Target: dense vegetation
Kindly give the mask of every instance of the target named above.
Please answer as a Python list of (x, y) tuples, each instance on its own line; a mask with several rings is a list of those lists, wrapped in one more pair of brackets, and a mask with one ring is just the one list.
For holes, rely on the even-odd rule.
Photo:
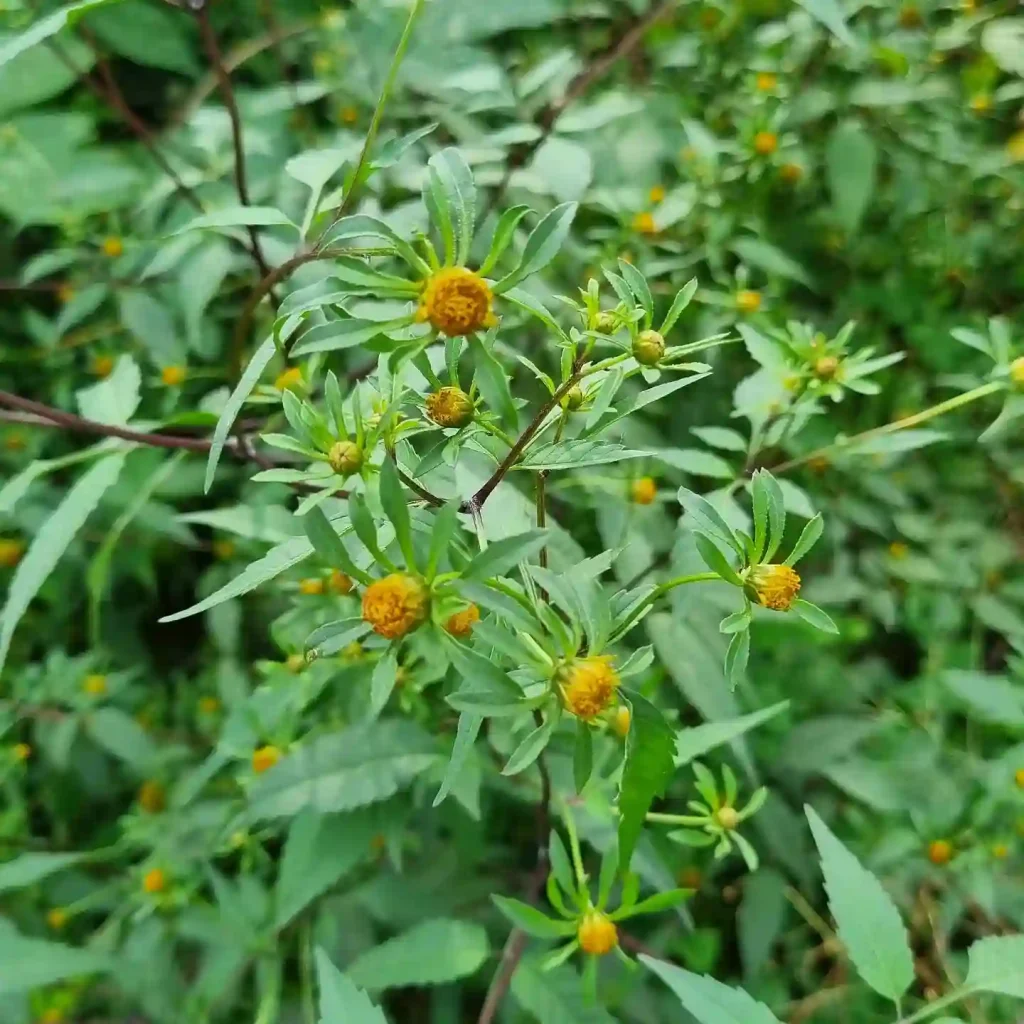
[(76, 1021), (370, 1024), (1012, 1023), (1024, 998), (1024, 265), (1024, 19), (1009, 0), (358, 0), (334, 9), (306, 0), (83, 0), (66, 7), (16, 0), (0, 10), (0, 743), (0, 1024)]

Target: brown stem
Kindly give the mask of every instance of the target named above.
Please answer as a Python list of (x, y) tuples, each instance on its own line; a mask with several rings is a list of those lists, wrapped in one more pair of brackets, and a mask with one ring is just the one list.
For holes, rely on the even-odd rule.
[[(218, 82), (218, 87), (229, 116), (234, 154), (236, 190), (243, 206), (251, 206), (245, 161), (243, 128), (240, 114), (230, 77), (225, 67), (223, 56), (209, 17), (208, 7), (204, 4), (196, 13), (196, 17), (204, 47)], [(247, 226), (247, 231), (253, 256), (261, 274), (265, 279), (271, 272), (262, 249), (255, 226)]]

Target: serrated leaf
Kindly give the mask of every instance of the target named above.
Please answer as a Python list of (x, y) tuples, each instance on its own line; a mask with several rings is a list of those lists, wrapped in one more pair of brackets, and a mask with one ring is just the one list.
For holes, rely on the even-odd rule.
[(530, 235), (524, 248), (523, 256), (516, 270), (498, 282), (494, 289), (496, 294), (502, 293), (543, 268), (554, 259), (564, 243), (572, 224), (578, 205), (575, 201), (559, 205), (549, 212), (536, 226)]
[(975, 942), (968, 951), (969, 968), (965, 986), (972, 990), (990, 992), (1024, 999), (1024, 935), (988, 937)]
[(682, 730), (677, 734), (675, 760), (677, 767), (684, 765), (723, 744), (732, 742), (752, 729), (769, 720), (788, 708), (790, 702), (786, 700), (740, 718), (706, 723), (692, 728)]
[(782, 1024), (765, 1005), (755, 1000), (743, 990), (731, 988), (707, 976), (698, 975), (642, 953), (639, 960), (662, 979), (675, 993), (683, 1006), (701, 1024)]
[(618, 832), (621, 871), (628, 870), (631, 858), (644, 825), (645, 818), (654, 800), (663, 794), (674, 771), (675, 733), (660, 710), (643, 697), (631, 691), (622, 693), (631, 708), (630, 728), (626, 741), (626, 750), (618, 800), (620, 818)]
[(901, 998), (914, 979), (913, 959), (905, 927), (896, 906), (877, 878), (863, 867), (858, 860), (833, 833), (812, 807), (806, 805), (805, 810), (820, 857), (830, 909), (836, 921), (838, 935), (859, 975), (877, 992), (895, 1001)]
[(543, 444), (530, 449), (528, 453), (514, 468), (520, 470), (560, 470), (609, 464), (631, 459), (646, 457), (649, 452), (630, 449), (623, 445), (610, 442), (577, 439)]
[(249, 793), (249, 813), (254, 820), (292, 816), (307, 808), (326, 813), (348, 810), (369, 805), (388, 798), (437, 761), (437, 751), (433, 739), (412, 722), (404, 720), (379, 720), (321, 736), (291, 752), (256, 781)]
[(356, 985), (373, 990), (401, 987), (445, 984), (475, 973), (488, 957), (489, 946), (485, 930), (480, 926), (469, 922), (446, 919), (438, 919), (421, 923), (404, 933), (366, 952), (349, 965), (346, 973)]
[(320, 993), (319, 1012), (319, 1024), (388, 1024), (386, 1017), (352, 981), (334, 967), (324, 951), (318, 948), (316, 952), (317, 973)]
[(106, 457), (88, 469), (75, 483), (35, 536), (24, 557), (18, 565), (9, 586), (6, 602), (0, 615), (0, 670), (2, 670), (16, 626), (75, 536), (99, 503), (107, 489), (115, 483), (123, 467), (125, 454), (119, 453)]

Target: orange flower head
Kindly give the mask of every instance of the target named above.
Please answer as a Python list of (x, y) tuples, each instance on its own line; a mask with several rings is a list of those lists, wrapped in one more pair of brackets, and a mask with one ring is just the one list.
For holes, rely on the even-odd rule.
[(767, 131), (761, 131), (754, 136), (753, 145), (755, 151), (758, 155), (765, 156), (770, 156), (775, 152), (778, 146), (778, 139), (775, 133)]
[(281, 751), (276, 746), (270, 745), (265, 745), (254, 752), (252, 756), (252, 769), (257, 774), (262, 774), (278, 763), (281, 758)]
[(664, 355), (666, 346), (663, 336), (655, 330), (645, 330), (638, 334), (632, 345), (632, 356), (643, 366), (653, 366), (660, 362)]
[(426, 397), (427, 414), (432, 421), (440, 426), (448, 428), (462, 428), (472, 421), (474, 414), (474, 406), (470, 396), (459, 387), (444, 387)]
[(20, 562), (26, 546), (19, 540), (7, 538), (0, 538), (0, 567), (9, 568), (14, 568)]
[(112, 356), (108, 355), (99, 355), (93, 358), (91, 365), (91, 371), (93, 375), (102, 378), (108, 377), (114, 368), (114, 360)]
[(464, 609), (451, 615), (445, 623), (445, 630), (451, 635), (460, 639), (465, 639), (471, 635), (473, 627), (480, 619), (480, 612), (478, 606), (472, 603)]
[(620, 681), (610, 656), (602, 655), (593, 655), (572, 662), (559, 673), (559, 684), (564, 706), (571, 713), (584, 721), (591, 722), (612, 703)]
[(777, 611), (789, 611), (798, 594), (801, 584), (800, 576), (792, 567), (781, 564), (761, 564), (753, 567), (748, 577), (748, 591), (752, 591), (751, 595), (761, 606)]
[(165, 872), (159, 868), (153, 868), (144, 875), (142, 884), (145, 892), (149, 894), (155, 894), (165, 891), (167, 884), (167, 878)]
[(639, 212), (634, 217), (632, 223), (633, 229), (640, 234), (650, 236), (656, 234), (658, 230), (656, 224), (653, 214), (649, 212)]
[(800, 164), (793, 162), (786, 162), (780, 169), (780, 177), (787, 183), (794, 184), (800, 181), (803, 176), (804, 171)]
[(175, 387), (179, 386), (185, 381), (187, 374), (186, 367), (179, 365), (168, 365), (163, 368), (161, 372), (161, 379), (164, 385), (171, 387)]
[(777, 85), (777, 77), (774, 73), (768, 72), (759, 72), (756, 77), (756, 87), (759, 91), (766, 92), (773, 91)]
[(97, 697), (105, 695), (108, 689), (106, 675), (95, 673), (86, 676), (81, 687), (87, 695)]
[(304, 380), (301, 368), (294, 366), (283, 370), (275, 379), (273, 387), (279, 391), (301, 391), (304, 387)]
[(633, 502), (640, 505), (649, 505), (654, 502), (657, 494), (657, 487), (653, 478), (649, 477), (643, 477), (634, 481), (631, 486), (631, 497)]
[(47, 912), (47, 922), (49, 927), (54, 931), (60, 932), (66, 926), (69, 916), (66, 910), (60, 907), (54, 907)]
[(756, 313), (761, 307), (762, 301), (762, 297), (760, 292), (753, 290), (742, 290), (736, 294), (735, 301), (737, 309), (742, 313), (749, 314)]
[(464, 267), (456, 266), (442, 269), (433, 274), (424, 284), (416, 317), (419, 322), (428, 322), (439, 332), (450, 337), (464, 336), (496, 325), (497, 321), (493, 313), (493, 294), (489, 285), (482, 277)]
[(144, 811), (151, 814), (155, 814), (164, 810), (166, 806), (166, 792), (162, 784), (155, 780), (147, 780), (140, 788), (138, 795), (138, 803)]
[(333, 570), (328, 582), (328, 586), (332, 593), (339, 595), (346, 595), (350, 593), (354, 586), (353, 580), (345, 573), (339, 570)]
[(116, 258), (122, 256), (124, 249), (122, 239), (117, 236), (109, 236), (102, 241), (102, 249), (105, 255), (111, 258)]
[(901, 541), (893, 541), (889, 546), (889, 554), (893, 559), (898, 561), (906, 559), (909, 554), (909, 548), (907, 544)]
[(314, 577), (304, 579), (299, 582), (299, 590), (301, 594), (308, 596), (319, 596), (323, 594), (325, 589), (325, 584), (323, 579)]
[(602, 956), (611, 952), (618, 944), (617, 928), (607, 915), (597, 910), (589, 910), (580, 921), (577, 931), (577, 939), (582, 950), (589, 955)]
[(953, 859), (954, 851), (952, 844), (948, 841), (943, 839), (937, 839), (929, 843), (927, 850), (928, 859), (934, 864), (939, 866), (947, 864)]
[(364, 593), (362, 601), (362, 617), (376, 633), (389, 639), (399, 639), (426, 622), (429, 611), (429, 593), (421, 580), (404, 573), (394, 573), (370, 584)]

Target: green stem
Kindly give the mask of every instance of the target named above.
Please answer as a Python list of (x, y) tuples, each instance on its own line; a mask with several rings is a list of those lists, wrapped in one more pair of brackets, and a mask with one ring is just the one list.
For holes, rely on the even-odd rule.
[(817, 458), (826, 457), (837, 451), (845, 450), (859, 443), (888, 435), (909, 428), (914, 427), (980, 399), (1004, 390), (1006, 386), (1004, 381), (993, 381), (939, 403), (920, 412), (893, 422), (832, 443), (800, 457), (783, 463), (773, 468), (773, 473), (781, 473), (797, 467)]
[(955, 990), (944, 997), (928, 1004), (909, 1017), (900, 1019), (893, 1024), (915, 1024), (956, 1003), (971, 995), (973, 990), (968, 986)]
[(570, 851), (578, 888), (581, 892), (586, 890), (587, 878), (583, 868), (581, 852), (579, 840), (571, 810), (567, 805), (564, 809), (564, 817), (570, 841)]
[(639, 603), (626, 622), (619, 626), (611, 640), (614, 641), (622, 637), (632, 626), (643, 613), (660, 598), (676, 587), (692, 583), (716, 581), (723, 579), (716, 573), (710, 572), (680, 576), (672, 579), (655, 587), (649, 595)]
[(299, 933), (299, 953), (301, 990), (303, 1011), (306, 1024), (316, 1024), (317, 1016), (313, 980), (312, 947), (312, 927), (311, 922), (308, 918), (303, 924)]

